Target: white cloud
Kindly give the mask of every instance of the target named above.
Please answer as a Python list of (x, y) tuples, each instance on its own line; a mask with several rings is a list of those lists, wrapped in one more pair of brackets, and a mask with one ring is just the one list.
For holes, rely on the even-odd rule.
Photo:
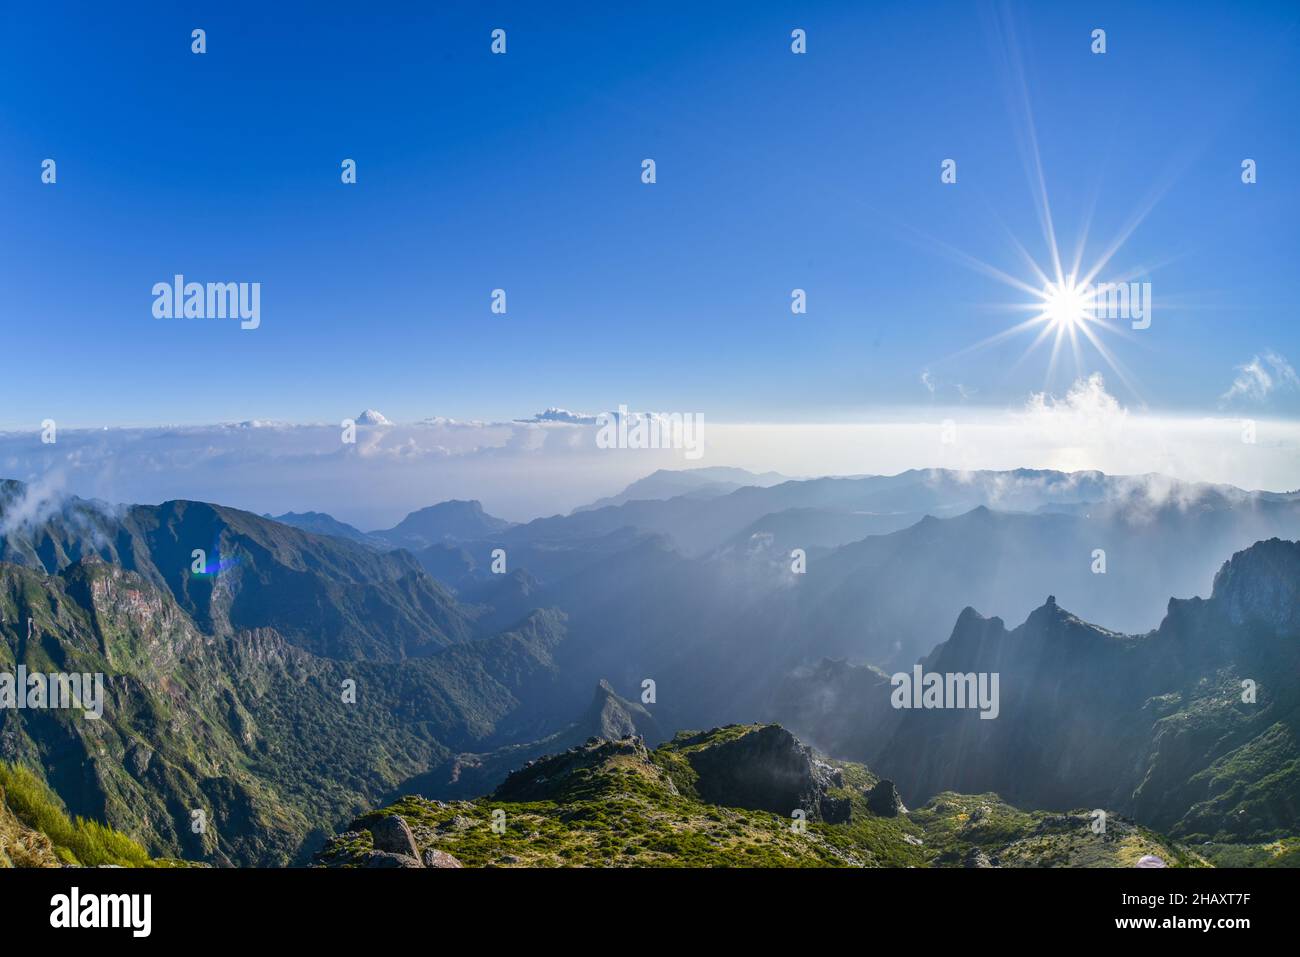
[(1260, 355), (1253, 356), (1250, 361), (1236, 367), (1237, 374), (1231, 386), (1220, 398), (1227, 403), (1239, 398), (1262, 403), (1275, 391), (1290, 391), (1300, 388), (1300, 377), (1285, 357), (1270, 350)]
[(598, 424), (598, 416), (585, 413), (577, 412), (555, 407), (550, 407), (528, 419), (516, 420), (520, 422), (539, 423), (551, 422), (564, 424), (591, 425)]
[[(119, 503), (154, 503), (174, 498), (211, 501), (259, 512), (322, 510), (364, 529), (389, 527), (411, 510), (450, 498), (478, 498), (489, 511), (515, 521), (563, 512), (613, 493), (659, 468), (723, 465), (800, 475), (894, 474), (911, 468), (1100, 470), (1112, 474), (1164, 473), (1184, 480), (1229, 483), (1245, 488), (1287, 490), (1296, 487), (1294, 463), (1300, 459), (1300, 422), (1259, 418), (1256, 444), (1243, 444), (1240, 419), (1159, 415), (1122, 407), (1098, 374), (1078, 381), (1063, 397), (1035, 393), (1019, 408), (1003, 409), (966, 405), (866, 411), (854, 421), (815, 423), (711, 423), (704, 461), (687, 461), (681, 450), (599, 449), (595, 416), (502, 422), (439, 419), (357, 428), (356, 444), (343, 444), (340, 424), (251, 423), (151, 429), (60, 429), (56, 445), (43, 445), (35, 432), (0, 433), (0, 476), (39, 484), (21, 514), (37, 514), (57, 491)], [(944, 441), (943, 421), (953, 422), (952, 441)]]
[(1089, 377), (1076, 380), (1062, 399), (1044, 392), (1032, 394), (1025, 407), (1026, 422), (1034, 428), (1065, 441), (1082, 436), (1097, 437), (1114, 434), (1123, 430), (1129, 413), (1106, 389), (1103, 376), (1095, 371)]

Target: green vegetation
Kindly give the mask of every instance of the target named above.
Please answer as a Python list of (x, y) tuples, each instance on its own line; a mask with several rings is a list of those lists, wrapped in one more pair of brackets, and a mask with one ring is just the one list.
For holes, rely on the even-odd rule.
[[(550, 667), (549, 652), (564, 634), (561, 615), (539, 611), (507, 633), (442, 649), (431, 656), (403, 662), (340, 662), (298, 648), (270, 628), (213, 637), (201, 633), (169, 593), (133, 572), (90, 558), (52, 575), (0, 561), (0, 671), (23, 664), (33, 671), (103, 672), (106, 696), (103, 719), (88, 723), (77, 710), (0, 713), (9, 758), (25, 766), (66, 797), (70, 812), (135, 835), (151, 854), (224, 864), (277, 866), (304, 862), (336, 824), (402, 790), (406, 781), (447, 763), (464, 745), (488, 733), (513, 705), (518, 685)], [(209, 827), (201, 835), (191, 832), (189, 815), (194, 808), (205, 811)], [(343, 703), (343, 680), (356, 681), (356, 704)]]
[(1300, 838), (1290, 838), (1263, 844), (1223, 844), (1207, 843), (1198, 848), (1199, 852), (1216, 866), (1228, 868), (1245, 867), (1300, 867)]
[(153, 864), (144, 848), (133, 839), (96, 821), (69, 817), (56, 795), (34, 774), (26, 768), (0, 762), (0, 867), (57, 866), (61, 864), (85, 866), (115, 865), (126, 867), (145, 867)]
[[(316, 861), (324, 866), (365, 866), (373, 847), (368, 825), (393, 813), (406, 819), (421, 852), (432, 849), (448, 852), (467, 866), (831, 867), (850, 866), (883, 867), (968, 866), (976, 850), (999, 866), (1064, 866), (1133, 867), (1142, 855), (1155, 854), (1172, 866), (1205, 866), (1203, 858), (1144, 829), (1112, 816), (1105, 835), (1093, 834), (1086, 813), (1060, 814), (1020, 811), (1001, 802), (996, 795), (941, 795), (917, 811), (892, 817), (877, 816), (868, 808), (865, 793), (878, 779), (862, 765), (833, 761), (844, 783), (825, 792), (832, 797), (848, 797), (853, 807), (849, 822), (836, 825), (809, 819), (800, 830), (788, 816), (704, 803), (695, 794), (696, 775), (685, 755), (731, 743), (760, 726), (731, 726), (706, 733), (684, 733), (651, 752), (638, 739), (596, 740), (520, 769), (491, 798), (445, 803), (411, 795), (362, 817), (326, 845)], [(493, 831), (494, 812), (504, 813), (504, 833)]]

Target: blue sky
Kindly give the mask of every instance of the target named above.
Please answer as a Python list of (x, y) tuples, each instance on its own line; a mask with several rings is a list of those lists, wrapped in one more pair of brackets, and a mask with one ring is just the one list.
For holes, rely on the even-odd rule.
[[(1214, 413), (1240, 365), (1268, 352), (1300, 362), (1296, 157), (1300, 155), (1297, 7), (1290, 4), (973, 4), (749, 3), (633, 7), (474, 3), (390, 5), (252, 4), (10, 5), (0, 37), (0, 273), (7, 361), (0, 391), (0, 428), (34, 428), (47, 416), (72, 425), (140, 425), (259, 419), (330, 422), (372, 406), (399, 422), (435, 415), (503, 420), (545, 408), (700, 410), (716, 421), (847, 421), (925, 403), (1018, 404), (1037, 389), (1064, 394), (1077, 372), (1099, 371), (1127, 407)], [(1137, 389), (1125, 388), (1091, 349), (1048, 379), (1046, 348), (1015, 365), (1033, 334), (955, 356), (1027, 315), (1003, 306), (1026, 298), (942, 252), (940, 243), (1019, 276), (1028, 276), (1009, 237), (1049, 262), (1021, 146), (1027, 115), (1009, 64), (1021, 63), (1057, 236), (1070, 252), (1096, 196), (1086, 263), (1156, 194), (1160, 197), (1112, 262), (1151, 281), (1156, 309), (1151, 329), (1108, 340)], [(190, 280), (262, 282), (262, 327), (153, 319), (150, 287), (180, 272)], [(1295, 416), (1298, 395), (1281, 387), (1259, 404), (1261, 413)], [(808, 290), (809, 315), (790, 315), (790, 289)], [(508, 290), (508, 316), (488, 311), (492, 288)], [(492, 28), (508, 30), (508, 54), (489, 54)], [(958, 160), (958, 184), (939, 183), (939, 162)], [(792, 28), (808, 30), (808, 54), (789, 52)], [(1240, 183), (1242, 158), (1258, 161), (1259, 183)], [(343, 158), (358, 161), (357, 185), (339, 183)], [(1089, 52), (1092, 28), (1107, 29), (1108, 53)], [(207, 30), (208, 53), (190, 53), (192, 28)], [(40, 162), (58, 161), (57, 185), (40, 183)], [(657, 160), (658, 183), (639, 182), (644, 157)]]

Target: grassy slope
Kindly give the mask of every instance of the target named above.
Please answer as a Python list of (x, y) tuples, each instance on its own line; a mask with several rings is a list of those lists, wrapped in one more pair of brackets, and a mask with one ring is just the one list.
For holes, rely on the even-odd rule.
[[(975, 847), (1004, 866), (1133, 866), (1143, 854), (1157, 854), (1172, 866), (1202, 866), (1206, 861), (1147, 830), (1111, 816), (1105, 836), (1093, 835), (1087, 813), (1059, 814), (1020, 811), (1000, 802), (996, 795), (941, 795), (919, 810), (893, 818), (874, 816), (861, 791), (877, 782), (875, 776), (862, 765), (831, 761), (844, 772), (844, 787), (830, 793), (853, 799), (852, 821), (835, 825), (810, 820), (801, 834), (789, 819), (771, 813), (707, 805), (693, 795), (693, 772), (683, 753), (712, 746), (754, 729), (750, 726), (724, 728), (692, 739), (684, 735), (648, 753), (624, 742), (603, 743), (594, 762), (546, 782), (546, 799), (514, 801), (491, 798), (445, 804), (411, 796), (357, 820), (350, 831), (333, 839), (318, 859), (323, 865), (359, 865), (372, 846), (367, 822), (392, 813), (405, 817), (422, 851), (433, 848), (451, 853), (467, 866), (876, 866), (893, 867), (958, 866)], [(493, 811), (505, 812), (505, 834), (493, 833)]]
[(57, 867), (62, 865), (87, 866), (114, 865), (126, 867), (154, 866), (143, 847), (129, 837), (99, 823), (79, 818), (70, 818), (52, 791), (28, 769), (0, 762), (0, 867)]

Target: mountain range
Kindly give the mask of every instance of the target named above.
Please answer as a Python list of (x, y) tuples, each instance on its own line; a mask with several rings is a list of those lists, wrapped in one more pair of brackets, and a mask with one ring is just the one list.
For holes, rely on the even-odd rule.
[[(0, 485), (0, 669), (104, 672), (108, 691), (102, 722), (63, 711), (0, 711), (0, 760), (32, 770), (71, 814), (104, 822), (138, 840), (153, 856), (235, 864), (303, 864), (347, 821), (406, 794), (457, 802), (490, 794), (522, 766), (597, 740), (670, 744), (676, 731), (764, 719), (787, 726), (835, 760), (856, 762), (895, 782), (907, 804), (922, 806), (946, 793), (997, 794), (996, 801), (1050, 813), (1102, 807), (1182, 841), (1210, 841), (1229, 854), (1294, 836), (1300, 782), (1294, 778), (1296, 591), (1300, 501), (1295, 493), (1262, 493), (1162, 479), (1024, 471), (1001, 473), (910, 472), (899, 476), (787, 481), (771, 474), (732, 489), (745, 475), (652, 476), (611, 503), (517, 525), (490, 516), (478, 502), (448, 502), (417, 511), (391, 529), (365, 533), (321, 513), (290, 513), (275, 519), (204, 502), (119, 506), (70, 498), (50, 502), (19, 482)], [(928, 670), (1001, 673), (1003, 702), (998, 720), (947, 711), (901, 711), (889, 706), (889, 672), (919, 663)], [(1253, 705), (1232, 702), (1248, 679), (1258, 688)]]

